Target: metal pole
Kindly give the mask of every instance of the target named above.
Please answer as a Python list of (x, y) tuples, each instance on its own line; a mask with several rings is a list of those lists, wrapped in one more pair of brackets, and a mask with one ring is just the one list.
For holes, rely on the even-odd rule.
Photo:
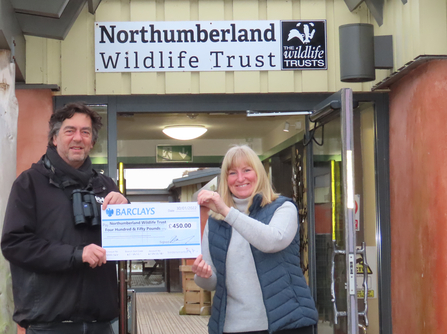
[(357, 301), (356, 278), (356, 239), (354, 221), (354, 158), (353, 111), (353, 97), (351, 89), (341, 89), (341, 109), (343, 161), (343, 173), (344, 203), (346, 258), (347, 278), (347, 308), (348, 334), (358, 334), (358, 312)]
[[(308, 248), (309, 266), (309, 286), (313, 297), (316, 303), (317, 301), (317, 290), (316, 267), (316, 257), (315, 234), (315, 191), (314, 186), (313, 163), (313, 146), (311, 141), (305, 148), (306, 152), (306, 174), (307, 204), (308, 236), (309, 244)], [(306, 141), (310, 140), (310, 126), (309, 117), (306, 117), (305, 126), (305, 139)]]
[(119, 334), (127, 334), (127, 267), (127, 261), (119, 261), (119, 289), (120, 303), (119, 326)]
[[(127, 327), (128, 329), (127, 322), (127, 277), (127, 261), (119, 261), (119, 288), (120, 304), (119, 327), (119, 334), (128, 334)], [(124, 177), (124, 165), (120, 161), (118, 171), (119, 169), (119, 175), (118, 184), (120, 192), (125, 195), (126, 193)]]
[[(318, 303), (317, 296), (317, 279), (316, 268), (317, 264), (316, 260), (315, 223), (315, 197), (313, 165), (313, 144), (311, 140), (305, 148), (306, 152), (306, 178), (307, 200), (307, 217), (308, 239), (308, 251), (309, 273), (309, 288), (316, 304)], [(306, 116), (305, 121), (305, 141), (309, 141), (311, 136), (310, 131), (310, 122), (309, 117)], [(317, 333), (317, 326), (314, 326), (312, 333)]]

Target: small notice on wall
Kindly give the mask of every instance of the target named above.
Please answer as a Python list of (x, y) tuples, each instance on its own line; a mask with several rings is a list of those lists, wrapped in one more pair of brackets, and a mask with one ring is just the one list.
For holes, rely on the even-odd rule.
[[(373, 246), (367, 246), (366, 248), (367, 260), (366, 258), (367, 264), (366, 266), (362, 255), (357, 254), (356, 266), (357, 270), (357, 298), (364, 298), (365, 290), (363, 285), (365, 281), (367, 285), (368, 298), (377, 298), (378, 289), (377, 280), (377, 247)], [(366, 276), (364, 274), (366, 269)]]

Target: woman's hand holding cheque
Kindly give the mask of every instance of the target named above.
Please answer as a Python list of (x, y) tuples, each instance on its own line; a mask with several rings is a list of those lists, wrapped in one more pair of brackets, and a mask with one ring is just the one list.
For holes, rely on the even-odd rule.
[(211, 191), (206, 190), (202, 190), (198, 195), (197, 201), (199, 205), (204, 206), (215, 212), (220, 214), (224, 217), (226, 217), (227, 216), (230, 209), (223, 201), (219, 194), (219, 193)]

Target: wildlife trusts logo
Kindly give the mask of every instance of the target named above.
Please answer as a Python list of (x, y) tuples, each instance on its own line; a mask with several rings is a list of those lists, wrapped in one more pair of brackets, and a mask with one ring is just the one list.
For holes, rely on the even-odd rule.
[(326, 40), (326, 20), (301, 21), (281, 21), (282, 27), (282, 69), (302, 69), (327, 69)]
[[(289, 41), (294, 38), (298, 38), (303, 44), (307, 44), (310, 43), (315, 34), (315, 29), (312, 28), (316, 25), (312, 22), (304, 24), (303, 25), (303, 33), (301, 33), (299, 29), (291, 29), (289, 32), (287, 41)], [(295, 25), (299, 28), (302, 24), (301, 22), (300, 22)]]

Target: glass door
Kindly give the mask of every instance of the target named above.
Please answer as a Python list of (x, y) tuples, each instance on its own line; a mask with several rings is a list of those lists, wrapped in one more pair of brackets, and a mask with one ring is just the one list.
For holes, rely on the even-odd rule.
[(336, 254), (336, 249), (344, 249), (345, 243), (343, 212), (342, 180), (341, 171), (342, 156), (340, 122), (339, 117), (317, 129), (315, 134), (317, 142), (313, 144), (313, 168), (315, 227), (316, 273), (316, 301), (319, 317), (318, 333), (328, 334), (337, 333), (347, 333), (346, 317), (335, 319), (334, 296), (336, 296), (335, 303), (337, 310), (347, 310), (346, 301), (347, 296), (346, 289), (346, 279), (345, 258)]
[(89, 107), (97, 112), (101, 116), (102, 120), (102, 127), (99, 132), (98, 140), (95, 144), (89, 155), (92, 161), (93, 168), (97, 170), (98, 172), (107, 174), (108, 142), (108, 136), (107, 132), (108, 126), (108, 116), (107, 105), (89, 105)]
[(352, 119), (347, 121), (343, 110), (333, 111), (329, 121), (314, 123), (312, 146), (308, 149), (312, 152), (312, 180), (307, 181), (313, 183), (314, 213), (315, 288), (314, 293), (319, 316), (318, 334), (343, 334), (366, 333), (379, 334), (377, 270), (375, 181), (374, 164), (375, 151), (374, 146), (374, 106), (370, 103), (360, 103), (352, 112)]

